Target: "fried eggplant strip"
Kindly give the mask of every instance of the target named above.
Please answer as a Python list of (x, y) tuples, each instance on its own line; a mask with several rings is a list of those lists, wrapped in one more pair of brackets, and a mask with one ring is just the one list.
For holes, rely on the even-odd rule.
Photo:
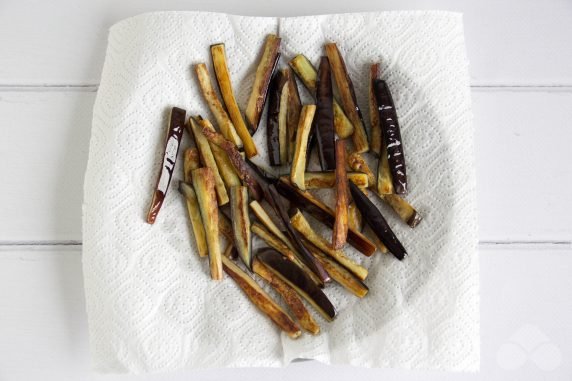
[(226, 257), (222, 257), (222, 262), (224, 267), (224, 271), (233, 279), (255, 306), (274, 322), (277, 326), (292, 338), (296, 338), (300, 336), (301, 332), (299, 327), (290, 317), (283, 308), (278, 305), (253, 279), (230, 259)]
[(336, 261), (322, 252), (313, 245), (309, 245), (309, 250), (314, 257), (321, 263), (332, 278), (335, 281), (357, 297), (362, 298), (367, 294), (369, 290), (367, 286), (350, 272)]
[(363, 281), (367, 276), (368, 272), (366, 268), (358, 264), (346, 256), (342, 251), (333, 249), (328, 242), (328, 241), (314, 231), (308, 222), (298, 209), (292, 216), (290, 220), (294, 228), (307, 240), (326, 254), (335, 259), (339, 263)]
[(352, 139), (356, 152), (362, 153), (369, 151), (369, 145), (361, 111), (357, 103), (354, 88), (344, 61), (338, 48), (335, 43), (329, 43), (325, 45), (325, 50), (329, 60), (332, 72), (340, 94), (342, 107), (345, 113), (353, 124), (354, 128)]
[(223, 256), (233, 260), (238, 258), (238, 253), (232, 241), (229, 243), (228, 243), (223, 253)]
[(389, 165), (387, 150), (385, 143), (382, 135), (381, 151), (377, 171), (377, 182), (376, 186), (378, 194), (382, 195), (391, 194), (395, 193), (393, 185), (393, 182)]
[(357, 207), (353, 201), (349, 204), (348, 209), (348, 229), (353, 229), (357, 231), (361, 231), (362, 229), (362, 221), (361, 214), (357, 208)]
[(396, 213), (400, 218), (412, 228), (416, 227), (422, 219), (422, 216), (416, 211), (412, 205), (398, 195), (392, 194), (388, 194), (386, 195), (382, 195), (380, 196)]
[(255, 259), (253, 263), (253, 268), (254, 272), (270, 284), (271, 287), (275, 289), (275, 291), (279, 293), (284, 301), (288, 306), (290, 310), (300, 324), (302, 328), (314, 335), (318, 334), (320, 331), (320, 327), (310, 314), (294, 289), (281, 279), (270, 271), (262, 262), (257, 259)]
[(296, 140), (297, 129), (299, 121), (302, 105), (295, 77), (290, 68), (282, 69), (287, 72), (288, 82), (288, 95), (287, 118), (288, 144), (288, 163), (291, 163), (294, 155)]
[(370, 66), (370, 72), (368, 98), (371, 129), (370, 136), (370, 150), (377, 156), (379, 156), (381, 152), (381, 146), (382, 140), (381, 127), (379, 119), (379, 115), (376, 97), (375, 94), (374, 82), (379, 78), (380, 65), (379, 63), (375, 63)]
[(384, 254), (388, 252), (388, 250), (386, 246), (381, 242), (375, 233), (374, 233), (369, 225), (366, 225), (363, 230), (364, 234), (372, 241), (380, 252)]
[(375, 80), (375, 87), (376, 99), (378, 104), (379, 116), (385, 145), (387, 149), (387, 156), (395, 193), (400, 194), (407, 194), (407, 180), (405, 158), (399, 124), (397, 119), (397, 115), (393, 100), (388, 86), (384, 80)]
[(350, 189), (353, 199), (360, 211), (364, 220), (371, 228), (373, 232), (396, 258), (402, 260), (406, 254), (406, 251), (389, 226), (389, 225), (381, 213), (364, 192), (363, 192), (356, 186), (350, 183)]
[[(334, 172), (305, 172), (304, 177), (305, 184), (306, 190), (314, 189), (333, 188), (335, 185), (335, 181), (336, 177)], [(368, 186), (368, 178), (366, 174), (359, 172), (351, 172), (347, 174), (348, 180), (351, 181), (359, 187), (363, 188)], [(282, 176), (281, 178), (288, 180), (287, 176)]]
[(323, 317), (329, 321), (333, 320), (337, 313), (334, 306), (320, 288), (307, 277), (299, 268), (275, 251), (274, 249), (267, 248), (260, 250), (257, 254), (257, 258), (275, 275), (295, 290), (301, 296), (313, 306)]
[(252, 197), (257, 200), (261, 200), (263, 196), (261, 187), (250, 172), (250, 167), (246, 164), (245, 160), (234, 144), (226, 139), (220, 134), (211, 130), (203, 128), (202, 132), (207, 140), (222, 148), (226, 153), (230, 161), (234, 167), (238, 175), (248, 188)]
[[(294, 204), (310, 214), (315, 218), (330, 228), (334, 227), (335, 215), (333, 210), (321, 202), (308, 192), (304, 192), (297, 189), (290, 184), (288, 180), (284, 179), (280, 179), (276, 186), (280, 193)], [(351, 245), (366, 256), (371, 256), (376, 250), (376, 246), (367, 238), (357, 230), (349, 228), (347, 240)]]
[(312, 123), (316, 108), (316, 105), (303, 105), (298, 127), (295, 152), (292, 163), (290, 178), (292, 183), (299, 188), (303, 190), (305, 189), (304, 174), (306, 167), (306, 157), (308, 145), (308, 137), (312, 127)]
[(239, 186), (231, 187), (230, 194), (230, 203), (231, 217), (235, 246), (242, 261), (252, 271), (252, 255), (251, 232), (251, 228), (248, 205), (248, 191), (247, 187)]
[(324, 283), (303, 261), (299, 259), (298, 254), (286, 244), (261, 225), (255, 222), (252, 226), (252, 232), (262, 239), (268, 245), (276, 250), (294, 263), (299, 267), (320, 287), (324, 287)]
[(257, 155), (257, 149), (253, 140), (248, 130), (239, 108), (232, 88), (232, 84), (226, 58), (225, 47), (223, 43), (211, 45), (210, 50), (214, 69), (218, 84), (222, 97), (230, 118), (240, 139), (242, 140), (245, 152), (247, 157), (251, 158)]
[(366, 174), (368, 178), (368, 183), (369, 187), (375, 187), (376, 179), (374, 174), (369, 167), (367, 163), (361, 154), (356, 152), (352, 152), (354, 153), (349, 154), (347, 158), (348, 165), (352, 170)]
[(201, 162), (204, 166), (210, 168), (213, 172), (215, 183), (216, 195), (220, 206), (224, 205), (228, 203), (229, 199), (223, 180), (221, 176), (212, 151), (208, 141), (203, 133), (198, 119), (191, 117), (187, 126), (190, 130), (190, 132), (193, 136), (198, 149)]
[[(236, 186), (240, 186), (241, 182), (239, 177), (236, 172), (236, 171), (229, 158), (225, 151), (213, 143), (209, 142), (210, 147), (220, 175), (224, 183), (228, 193), (231, 187)], [(200, 119), (198, 122), (202, 129), (206, 128), (212, 131), (215, 131), (213, 126), (208, 120), (204, 119)]]
[[(308, 58), (300, 54), (293, 58), (289, 63), (289, 64), (292, 69), (301, 80), (305, 86), (314, 97), (315, 97), (317, 88), (316, 84), (318, 75), (317, 71), (308, 59)], [(334, 128), (337, 135), (341, 138), (346, 138), (352, 135), (354, 131), (353, 125), (344, 112), (338, 101), (334, 97), (333, 102)]]
[(192, 171), (192, 179), (193, 185), (197, 198), (206, 235), (208, 250), (209, 262), (211, 278), (217, 280), (222, 279), (222, 271), (221, 252), (219, 238), (219, 218), (218, 207), (215, 194), (215, 179), (212, 169), (205, 167), (196, 169)]
[(334, 127), (333, 123), (334, 119), (333, 108), (333, 96), (330, 67), (329, 62), (326, 56), (321, 57), (318, 72), (318, 77), (316, 85), (316, 113), (315, 117), (316, 133), (316, 137), (318, 148), (318, 153), (321, 167), (323, 171), (331, 171), (336, 169), (335, 140)]
[(186, 111), (177, 107), (173, 107), (170, 114), (169, 123), (163, 155), (161, 171), (158, 176), (150, 207), (146, 217), (146, 222), (150, 224), (154, 223), (164, 201), (172, 176), (177, 158), (185, 122)]
[(198, 253), (200, 257), (206, 257), (208, 254), (208, 247), (206, 237), (206, 235), (203, 224), (196, 194), (192, 186), (184, 182), (179, 182), (179, 191), (186, 199), (187, 208), (195, 242), (196, 244)]
[(242, 148), (242, 141), (238, 135), (232, 122), (219, 99), (212, 85), (210, 75), (206, 66), (203, 62), (195, 65), (195, 72), (204, 98), (209, 108), (214, 116), (222, 134), (236, 145)]
[(267, 116), (267, 142), (270, 165), (274, 166), (286, 164), (288, 160), (287, 121), (287, 114), (289, 91), (287, 72), (280, 70), (273, 78), (270, 85), (269, 94), (269, 104)]
[(295, 250), (287, 237), (282, 232), (264, 209), (260, 203), (256, 201), (252, 201), (250, 204), (250, 207), (254, 214), (261, 223), (273, 234), (281, 240), (287, 245), (290, 249)]
[(335, 142), (335, 158), (336, 164), (335, 173), (336, 179), (335, 183), (336, 187), (336, 200), (335, 219), (332, 237), (332, 245), (333, 249), (337, 250), (341, 249), (345, 245), (348, 231), (348, 206), (349, 202), (348, 179), (346, 172), (346, 161), (345, 157), (346, 153), (345, 141), (340, 139)]
[(222, 235), (226, 237), (225, 238), (231, 242), (234, 242), (234, 234), (231, 220), (222, 212), (220, 212), (219, 215), (219, 230)]
[(280, 55), (279, 51), (281, 39), (277, 36), (273, 34), (269, 34), (266, 39), (261, 59), (257, 67), (255, 78), (251, 94), (246, 107), (245, 116), (252, 132), (257, 130), (266, 99), (270, 82), (277, 65)]

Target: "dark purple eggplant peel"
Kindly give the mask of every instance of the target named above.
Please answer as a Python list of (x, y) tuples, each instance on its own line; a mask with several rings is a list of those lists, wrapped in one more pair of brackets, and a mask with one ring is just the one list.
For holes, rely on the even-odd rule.
[(317, 78), (316, 89), (316, 94), (317, 106), (315, 118), (316, 136), (320, 164), (323, 171), (333, 171), (336, 167), (335, 149), (334, 148), (335, 140), (334, 125), (333, 102), (333, 96), (330, 65), (327, 57), (323, 56), (320, 61)]

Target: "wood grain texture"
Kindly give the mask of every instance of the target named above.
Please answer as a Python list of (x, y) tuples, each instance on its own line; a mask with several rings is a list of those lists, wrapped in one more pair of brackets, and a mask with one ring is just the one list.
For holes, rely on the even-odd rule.
[[(572, 241), (572, 176), (572, 155), (569, 149), (572, 114), (572, 92), (473, 91), (476, 138), (480, 241)], [(37, 240), (81, 240), (81, 204), (83, 188), (83, 174), (86, 163), (94, 93), (70, 92), (2, 92), (0, 96), (0, 125), (5, 126), (0, 144), (0, 157), (4, 165), (0, 166), (0, 178), (8, 179), (0, 189), (0, 215), (5, 217), (0, 219), (0, 241)], [(22, 127), (23, 120), (29, 120), (29, 126)], [(35, 118), (29, 117), (31, 109)]]
[(463, 12), (466, 29), (466, 37), (473, 82), (480, 85), (567, 84), (572, 86), (572, 46), (569, 38), (572, 34), (572, 2), (565, 0), (546, 0), (539, 3), (533, 0), (513, 0), (500, 2), (492, 0), (478, 1), (436, 0), (429, 2), (419, 0), (374, 2), (366, 0), (355, 0), (350, 2), (321, 0), (310, 2), (302, 0), (282, 1), (274, 0), (262, 2), (231, 0), (198, 1), (169, 0), (160, 2), (148, 0), (128, 0), (120, 2), (105, 0), (80, 4), (72, 0), (60, 0), (55, 4), (51, 2), (24, 2), (16, 0), (3, 0), (0, 19), (0, 84), (73, 84), (98, 83), (105, 53), (108, 27), (124, 18), (146, 12), (164, 10), (206, 10), (258, 16), (290, 16), (316, 14), (409, 9), (436, 9)]
[[(312, 361), (295, 363), (284, 369), (257, 368), (253, 369), (214, 369), (141, 376), (99, 376), (90, 372), (89, 353), (81, 268), (81, 255), (77, 248), (56, 247), (52, 248), (38, 248), (0, 249), (0, 381), (35, 380), (64, 381), (104, 380), (108, 381), (153, 380), (275, 380), (315, 380), (316, 374), (320, 374), (320, 378), (332, 381), (354, 379), (369, 380), (389, 379), (396, 380), (503, 380), (509, 379), (528, 380), (567, 380), (572, 374), (572, 329), (569, 323), (572, 319), (572, 299), (568, 290), (572, 289), (572, 249), (525, 248), (508, 250), (484, 249), (480, 253), (481, 287), (481, 317), (482, 357), (481, 374), (470, 374), (354, 368), (349, 366), (328, 366)], [(523, 358), (522, 363), (510, 362), (511, 353), (515, 359)]]

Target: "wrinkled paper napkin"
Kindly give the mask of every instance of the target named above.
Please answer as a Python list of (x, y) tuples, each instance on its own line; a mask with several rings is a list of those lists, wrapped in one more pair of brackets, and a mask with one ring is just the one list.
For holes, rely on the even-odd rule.
[[(94, 109), (89, 158), (85, 179), (83, 214), (83, 265), (92, 358), (96, 371), (140, 373), (204, 367), (281, 367), (298, 358), (313, 359), (330, 364), (349, 364), (357, 366), (476, 371), (479, 366), (479, 328), (476, 196), (472, 121), (468, 68), (460, 13), (407, 11), (284, 18), (241, 17), (215, 13), (175, 12), (145, 14), (124, 20), (111, 27), (104, 69)], [(369, 120), (366, 98), (369, 63), (381, 62), (382, 76), (389, 83), (401, 122), (410, 187), (408, 199), (425, 218), (417, 228), (410, 229), (382, 204), (381, 208), (410, 254), (401, 262), (389, 255), (376, 254), (370, 258), (347, 252), (369, 268), (369, 294), (361, 301), (334, 284), (325, 290), (340, 313), (332, 324), (316, 315), (323, 331), (316, 337), (305, 334), (295, 342), (279, 332), (269, 319), (259, 313), (232, 280), (210, 281), (207, 260), (198, 260), (183, 200), (176, 190), (183, 164), (179, 161), (165, 202), (154, 226), (144, 222), (161, 161), (169, 108), (177, 106), (212, 119), (198, 89), (191, 65), (204, 61), (210, 66), (209, 44), (224, 42), (238, 103), (244, 110), (264, 38), (267, 33), (278, 33), (282, 38), (283, 65), (297, 53), (304, 53), (316, 64), (326, 41), (337, 41), (353, 80), (365, 120)], [(265, 150), (264, 123), (255, 137), (259, 147)], [(190, 140), (185, 136), (180, 154)]]

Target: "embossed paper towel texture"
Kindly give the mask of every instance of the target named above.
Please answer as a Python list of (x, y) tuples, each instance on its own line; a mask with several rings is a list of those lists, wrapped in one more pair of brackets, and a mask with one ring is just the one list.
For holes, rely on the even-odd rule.
[[(297, 358), (310, 358), (329, 363), (376, 367), (424, 368), (450, 370), (477, 370), (479, 365), (478, 275), (473, 142), (468, 75), (461, 15), (441, 12), (394, 12), (277, 19), (231, 16), (211, 13), (171, 12), (141, 15), (121, 22), (111, 29), (107, 54), (94, 112), (89, 159), (85, 183), (84, 218), (84, 273), (91, 346), (95, 369), (106, 372), (145, 372), (200, 367), (247, 366), (282, 366)], [(371, 62), (381, 62), (382, 74), (391, 87), (401, 123), (411, 189), (408, 199), (424, 214), (425, 220), (412, 231), (381, 206), (410, 255), (402, 262), (380, 254), (369, 259), (355, 256), (371, 270), (367, 282), (371, 292), (361, 301), (334, 285), (326, 291), (341, 312), (334, 323), (321, 322), (322, 334), (293, 341), (283, 335), (253, 307), (230, 279), (217, 283), (209, 279), (206, 261), (198, 260), (189, 231), (184, 204), (176, 190), (180, 165), (157, 222), (152, 227), (143, 221), (160, 162), (168, 108), (175, 105), (209, 117), (190, 66), (196, 62), (210, 62), (208, 46), (216, 42), (225, 42), (233, 81), (241, 108), (246, 104), (264, 34), (280, 31), (285, 59), (301, 52), (317, 63), (324, 41), (336, 41), (345, 58), (367, 121), (367, 68)], [(259, 147), (266, 146), (262, 134), (256, 138)]]

